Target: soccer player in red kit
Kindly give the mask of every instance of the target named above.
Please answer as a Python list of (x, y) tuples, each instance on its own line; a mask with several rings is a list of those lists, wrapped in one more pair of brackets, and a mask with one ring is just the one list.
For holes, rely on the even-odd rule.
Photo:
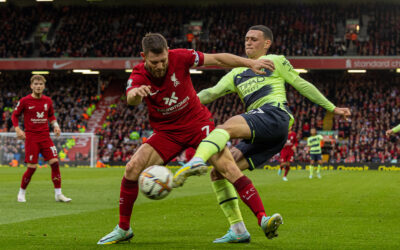
[[(133, 232), (130, 226), (130, 219), (134, 203), (138, 194), (138, 179), (141, 172), (149, 166), (166, 164), (185, 149), (191, 147), (197, 148), (198, 144), (214, 129), (214, 123), (211, 114), (205, 106), (201, 104), (196, 92), (193, 87), (189, 71), (191, 67), (212, 65), (226, 67), (243, 67), (247, 66), (259, 74), (265, 74), (263, 69), (273, 70), (274, 66), (270, 60), (257, 60), (247, 59), (225, 53), (217, 54), (205, 54), (193, 50), (181, 49), (169, 50), (165, 38), (157, 33), (149, 33), (143, 38), (141, 55), (145, 61), (134, 67), (127, 84), (127, 102), (131, 105), (139, 105), (144, 98), (148, 107), (150, 123), (154, 131), (151, 137), (139, 148), (126, 165), (124, 176), (122, 180), (120, 193), (119, 222), (113, 231), (99, 240), (97, 244), (111, 244), (128, 240), (133, 237)], [(258, 217), (265, 214), (264, 207), (259, 196), (250, 180), (244, 176), (235, 164), (222, 168), (216, 168), (224, 177), (234, 184), (239, 193), (251, 192), (251, 197), (246, 197), (244, 201)], [(193, 170), (193, 174), (199, 174), (207, 170), (206, 166)], [(224, 164), (213, 162), (220, 166)]]
[(282, 169), (286, 169), (285, 170), (283, 178), (283, 181), (288, 181), (287, 176), (288, 173), (290, 169), (290, 163), (293, 162), (294, 158), (294, 154), (296, 150), (297, 144), (298, 146), (297, 134), (293, 131), (290, 128), (287, 141), (280, 153), (280, 164), (281, 162), (280, 168), (278, 171), (278, 175), (281, 175)]
[[(58, 156), (56, 148), (50, 137), (49, 127), (48, 122), (50, 121), (56, 135), (59, 136), (61, 131), (54, 115), (53, 103), (51, 99), (43, 94), (45, 86), (46, 80), (42, 75), (33, 75), (30, 80), (30, 85), (32, 93), (20, 99), (12, 115), (12, 122), (18, 138), (25, 140), (25, 161), (27, 164), (27, 169), (22, 178), (20, 190), (17, 198), (18, 202), (26, 202), (25, 193), (32, 176), (36, 170), (38, 165), (38, 157), (40, 152), (43, 156), (45, 161), (49, 161), (51, 168), (51, 175), (55, 190), (55, 200), (59, 202), (68, 202), (72, 200), (64, 196), (61, 191), (61, 177), (58, 160)], [(25, 133), (19, 126), (19, 122), (18, 118), (22, 113), (24, 116), (24, 121)]]

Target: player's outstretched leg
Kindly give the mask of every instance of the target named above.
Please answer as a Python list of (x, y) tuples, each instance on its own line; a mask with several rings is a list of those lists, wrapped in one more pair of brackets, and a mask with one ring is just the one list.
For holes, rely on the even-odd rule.
[(193, 158), (176, 172), (173, 182), (173, 187), (179, 187), (183, 185), (185, 181), (189, 176), (196, 175), (200, 175), (205, 174), (207, 170), (207, 166), (205, 166), (205, 162), (207, 162), (210, 157), (224, 149), (226, 145), (227, 141), (229, 141), (230, 137), (229, 133), (226, 130), (217, 128), (210, 133), (199, 145)]
[(208, 167), (202, 159), (198, 158), (194, 158), (180, 168), (175, 174), (173, 178), (173, 186), (174, 188), (182, 186), (188, 177), (196, 175), (201, 176), (199, 175), (203, 175), (207, 173)]
[(58, 202), (69, 202), (73, 199), (66, 197), (66, 196), (62, 194), (61, 187), (61, 177), (58, 160), (54, 162), (50, 163), (51, 169), (51, 173), (52, 181), (54, 185), (55, 191), (55, 201)]
[(32, 176), (36, 170), (36, 168), (31, 167), (27, 167), (27, 169), (24, 174), (22, 178), (20, 189), (17, 197), (17, 201), (20, 202), (26, 202), (25, 193), (26, 193), (26, 189), (32, 177)]
[(116, 243), (130, 240), (134, 235), (132, 230), (130, 227), (128, 230), (124, 230), (119, 227), (119, 225), (117, 225), (112, 232), (111, 232), (102, 238), (96, 243), (100, 245), (114, 244)]
[(271, 239), (278, 236), (277, 231), (280, 225), (283, 224), (283, 219), (281, 215), (277, 213), (276, 213), (271, 216), (267, 216), (269, 217), (264, 216), (261, 221), (261, 227), (263, 230), (265, 234), (268, 239)]

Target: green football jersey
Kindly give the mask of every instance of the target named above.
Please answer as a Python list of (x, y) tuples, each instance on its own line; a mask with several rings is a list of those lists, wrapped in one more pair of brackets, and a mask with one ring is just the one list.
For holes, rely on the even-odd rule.
[(280, 108), (287, 112), (291, 119), (290, 127), (294, 120), (290, 112), (286, 107), (286, 95), (285, 82), (289, 83), (303, 95), (315, 103), (320, 105), (331, 112), (336, 107), (320, 93), (316, 87), (312, 84), (299, 77), (299, 73), (295, 71), (289, 61), (284, 56), (278, 55), (270, 54), (261, 57), (258, 59), (268, 59), (274, 62), (275, 70), (272, 72), (268, 71), (265, 75), (256, 74), (251, 69), (243, 67), (235, 68), (228, 73), (213, 87), (204, 90), (198, 93), (201, 103), (205, 104), (209, 103), (218, 98), (230, 93), (237, 93), (244, 104), (247, 112), (251, 110), (256, 109), (267, 103)]
[(307, 146), (311, 147), (310, 148), (310, 154), (320, 154), (322, 153), (321, 148), (321, 140), (323, 140), (323, 137), (320, 135), (316, 135), (314, 136), (310, 136), (307, 140)]

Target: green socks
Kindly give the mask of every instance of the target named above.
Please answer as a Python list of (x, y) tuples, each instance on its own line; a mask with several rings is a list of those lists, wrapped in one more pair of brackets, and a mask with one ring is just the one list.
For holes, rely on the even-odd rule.
[(242, 222), (243, 220), (239, 207), (236, 191), (232, 184), (225, 179), (222, 180), (218, 180), (213, 182), (212, 183), (213, 188), (220, 206), (224, 213), (230, 224), (233, 225), (239, 222)]
[(221, 129), (215, 129), (204, 139), (202, 141), (199, 145), (193, 158), (197, 157), (202, 159), (206, 163), (210, 157), (215, 154), (223, 150), (230, 138), (230, 137), (229, 133), (225, 130)]
[(317, 174), (320, 174), (321, 166), (322, 165), (318, 165), (317, 172)]
[(314, 166), (312, 165), (309, 166), (310, 170), (310, 176), (314, 176), (313, 175)]

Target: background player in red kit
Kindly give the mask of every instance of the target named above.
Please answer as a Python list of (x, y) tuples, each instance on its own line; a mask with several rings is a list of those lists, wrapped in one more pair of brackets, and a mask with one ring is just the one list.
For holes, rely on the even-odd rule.
[[(136, 152), (127, 164), (121, 185), (120, 198), (119, 223), (113, 231), (99, 240), (97, 244), (111, 244), (128, 240), (133, 237), (133, 232), (130, 226), (130, 219), (134, 203), (138, 194), (138, 179), (141, 172), (148, 166), (166, 164), (185, 149), (191, 147), (197, 148), (198, 144), (214, 129), (214, 123), (211, 114), (205, 106), (201, 104), (196, 92), (193, 87), (189, 71), (190, 67), (213, 65), (225, 67), (248, 67), (259, 74), (266, 74), (261, 69), (274, 70), (272, 61), (266, 60), (252, 60), (224, 53), (220, 54), (204, 54), (193, 50), (181, 49), (169, 50), (165, 39), (162, 35), (155, 33), (150, 33), (143, 38), (141, 55), (144, 59), (144, 62), (134, 67), (127, 84), (127, 102), (131, 105), (137, 105), (141, 103), (144, 97), (148, 108), (150, 124), (155, 132)], [(240, 186), (241, 190), (249, 188), (255, 189), (250, 180), (242, 174), (238, 168), (232, 169), (217, 169), (231, 181), (241, 176)], [(249, 202), (256, 205), (250, 208), (256, 212), (264, 211), (260, 197), (257, 192)], [(201, 172), (208, 169), (200, 168), (193, 170)]]
[(290, 169), (290, 163), (293, 162), (294, 158), (294, 154), (296, 150), (297, 144), (298, 146), (297, 134), (293, 131), (292, 131), (290, 127), (287, 141), (280, 153), (280, 168), (278, 171), (278, 175), (281, 175), (282, 169), (286, 169), (285, 170), (283, 178), (284, 181), (288, 181), (287, 176), (288, 173)]
[[(58, 160), (58, 156), (56, 148), (50, 137), (48, 121), (54, 127), (54, 133), (59, 136), (61, 131), (54, 115), (53, 103), (51, 99), (43, 94), (45, 86), (46, 80), (42, 75), (33, 75), (30, 80), (30, 86), (32, 90), (32, 94), (26, 96), (20, 99), (12, 115), (12, 122), (18, 138), (25, 140), (25, 161), (27, 164), (27, 169), (22, 178), (20, 190), (17, 198), (18, 202), (26, 202), (25, 195), (26, 189), (30, 181), (32, 176), (37, 169), (39, 152), (43, 155), (45, 161), (49, 161), (51, 168), (51, 175), (55, 190), (55, 200), (61, 202), (68, 202), (72, 200), (64, 196), (61, 191), (61, 177)], [(22, 113), (24, 116), (24, 121), (25, 133), (19, 126), (18, 118)]]

